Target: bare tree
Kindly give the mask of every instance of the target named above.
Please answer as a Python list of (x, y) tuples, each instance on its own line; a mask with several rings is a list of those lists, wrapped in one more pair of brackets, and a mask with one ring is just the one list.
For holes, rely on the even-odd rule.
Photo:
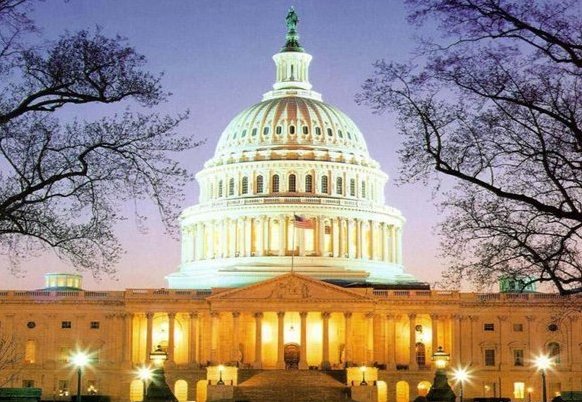
[(14, 337), (15, 336), (8, 336), (0, 332), (0, 387), (2, 387), (16, 379), (21, 368), (24, 357), (19, 348), (18, 343)]
[(34, 45), (30, 44), (31, 35), (36, 29), (26, 12), (33, 2), (24, 0), (0, 0), (0, 248), (16, 261), (36, 249), (50, 248), (80, 269), (90, 270), (97, 275), (102, 272), (113, 272), (122, 249), (112, 227), (124, 217), (119, 215), (120, 203), (129, 200), (153, 200), (168, 228), (175, 223), (183, 194), (182, 189), (191, 176), (173, 158), (173, 154), (197, 146), (193, 140), (179, 134), (176, 128), (187, 116), (186, 112), (174, 117), (158, 115), (149, 111), (140, 113), (126, 111), (97, 121), (70, 120), (63, 122), (59, 111), (67, 105), (67, 111), (77, 110), (80, 115), (92, 104), (105, 104), (131, 101), (141, 108), (150, 108), (165, 100), (168, 94), (161, 89), (160, 79), (145, 70), (145, 58), (139, 54), (120, 37), (108, 38), (99, 31), (65, 33), (56, 41)]
[(582, 292), (581, 226), (582, 227), (582, 10), (578, 1), (517, 0), (409, 0), (411, 23), (435, 28), (432, 22), (439, 21), (438, 31), (443, 34), (440, 42), (422, 41), (420, 45), (421, 54), (407, 65), (377, 61), (375, 75), (365, 83), (358, 100), (372, 106), (376, 112), (395, 111), (399, 118), (399, 129), (405, 139), (401, 153), (403, 182), (448, 177), (457, 185), (441, 198), (447, 214), (442, 223), (443, 253), (454, 261), (445, 276), (456, 286), (463, 277), (477, 284), (490, 283), (502, 277), (526, 278), (526, 283), (551, 283), (562, 295)]

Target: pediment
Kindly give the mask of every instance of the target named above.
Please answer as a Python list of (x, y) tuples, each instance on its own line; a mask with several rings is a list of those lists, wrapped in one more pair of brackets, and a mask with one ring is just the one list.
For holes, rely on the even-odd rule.
[(207, 298), (208, 301), (213, 302), (229, 301), (230, 302), (254, 301), (293, 302), (291, 301), (304, 302), (363, 302), (370, 303), (373, 299), (361, 294), (356, 291), (343, 288), (306, 276), (294, 273), (289, 273), (265, 281), (250, 285), (246, 287), (225, 291)]

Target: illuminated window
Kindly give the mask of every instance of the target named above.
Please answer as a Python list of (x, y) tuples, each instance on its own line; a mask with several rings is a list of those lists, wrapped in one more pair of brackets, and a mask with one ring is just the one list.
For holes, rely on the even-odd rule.
[(178, 402), (184, 402), (188, 400), (187, 396), (188, 394), (188, 385), (186, 381), (184, 380), (177, 380), (175, 384), (174, 391), (174, 395), (175, 395)]
[(242, 186), (241, 184), (242, 190), (242, 194), (248, 194), (248, 179), (245, 175), (242, 180)]
[(235, 188), (234, 178), (231, 178), (229, 181), (229, 196), (233, 196), (234, 194), (234, 186)]
[(25, 349), (24, 362), (27, 364), (31, 364), (35, 363), (36, 359), (36, 341), (32, 340), (27, 340), (25, 344)]
[(313, 192), (313, 179), (312, 175), (306, 175), (305, 180), (305, 190), (308, 194), (309, 193)]
[(493, 349), (486, 349), (484, 352), (484, 356), (485, 366), (495, 366), (495, 350)]
[(290, 174), (289, 176), (288, 185), (288, 191), (291, 192), (296, 192), (296, 177), (294, 174)]
[(69, 381), (67, 380), (59, 380), (58, 383), (58, 396), (69, 396)]
[(417, 344), (416, 342), (416, 362), (419, 367), (424, 367), (426, 364), (426, 359), (425, 346), (422, 342), (418, 342)]
[(272, 178), (272, 192), (276, 193), (279, 192), (279, 176), (277, 175), (273, 175)]
[(326, 176), (322, 176), (321, 181), (321, 192), (325, 194), (329, 193), (328, 192), (328, 177)]
[(350, 196), (355, 196), (356, 189), (355, 180), (356, 179), (350, 179)]
[(560, 346), (557, 342), (552, 342), (547, 345), (547, 351), (550, 358), (551, 358), (554, 363), (560, 363)]
[(514, 362), (514, 366), (523, 366), (524, 364), (524, 351), (521, 349), (515, 349), (513, 350)]
[(258, 175), (256, 179), (256, 192), (259, 193), (263, 193), (263, 185), (264, 187), (263, 177), (262, 175)]
[(516, 382), (514, 383), (513, 384), (513, 394), (514, 398), (519, 399), (523, 399), (525, 396), (525, 383), (521, 382)]
[(343, 179), (340, 177), (339, 176), (336, 180), (336, 193), (341, 195), (342, 193), (343, 195)]

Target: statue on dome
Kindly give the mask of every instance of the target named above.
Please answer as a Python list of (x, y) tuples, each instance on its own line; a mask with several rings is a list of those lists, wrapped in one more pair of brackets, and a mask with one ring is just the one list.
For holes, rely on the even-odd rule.
[(298, 21), (298, 17), (293, 7), (294, 6), (291, 6), (286, 17), (286, 23), (288, 31), (289, 32), (294, 32), (296, 29)]

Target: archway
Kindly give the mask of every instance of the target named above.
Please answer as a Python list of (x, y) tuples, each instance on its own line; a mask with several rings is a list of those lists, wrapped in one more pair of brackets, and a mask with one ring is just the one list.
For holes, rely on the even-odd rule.
[(409, 402), (409, 386), (407, 382), (405, 381), (398, 381), (396, 385), (396, 402)]
[(298, 369), (299, 362), (300, 358), (300, 346), (295, 343), (289, 343), (284, 345), (284, 353), (285, 369)]

